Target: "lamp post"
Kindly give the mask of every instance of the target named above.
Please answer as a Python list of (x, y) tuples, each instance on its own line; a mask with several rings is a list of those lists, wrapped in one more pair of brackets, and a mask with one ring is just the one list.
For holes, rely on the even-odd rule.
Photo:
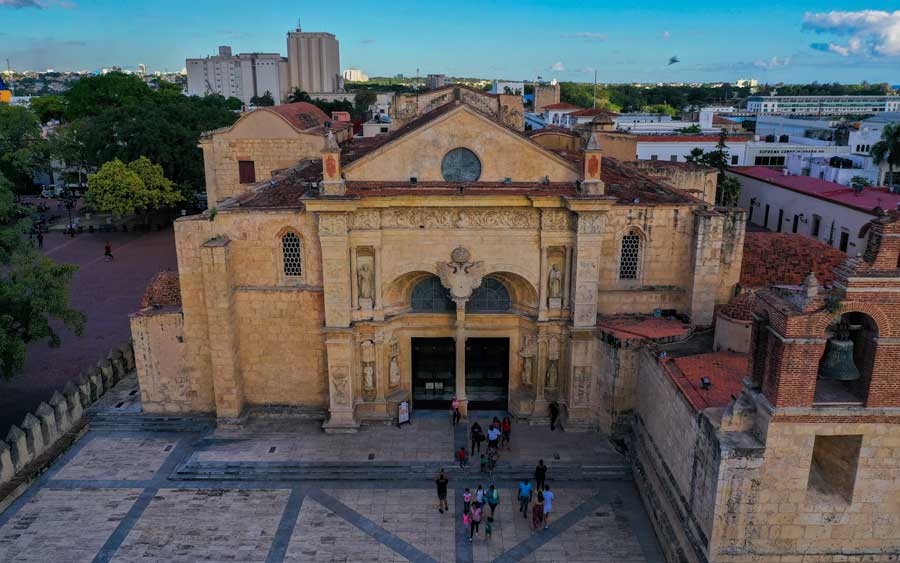
[(63, 201), (68, 213), (68, 223), (71, 237), (75, 238), (75, 227), (72, 216), (72, 209), (75, 207), (77, 198), (68, 186), (64, 186), (62, 197)]

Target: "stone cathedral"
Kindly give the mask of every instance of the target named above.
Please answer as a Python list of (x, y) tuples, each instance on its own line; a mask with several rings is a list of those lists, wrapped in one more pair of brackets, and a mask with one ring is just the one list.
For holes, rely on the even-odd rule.
[(558, 403), (570, 428), (609, 428), (609, 391), (602, 386), (599, 321), (637, 313), (676, 318), (692, 325), (711, 326), (716, 304), (728, 301), (739, 274), (744, 235), (742, 210), (716, 208), (702, 198), (703, 190), (686, 190), (607, 156), (589, 128), (579, 134), (549, 130), (529, 136), (515, 126), (522, 107), (510, 107), (510, 99), (456, 86), (417, 98), (401, 128), (385, 136), (358, 140), (330, 127), (326, 116), (309, 104), (291, 104), (247, 113), (232, 127), (212, 132), (202, 140), (210, 190), (209, 210), (176, 221), (179, 305), (136, 315), (132, 321), (145, 412), (213, 412), (221, 420), (239, 420), (256, 410), (279, 409), (321, 413), (326, 431), (354, 431), (362, 422), (396, 420), (398, 403), (409, 400), (412, 409), (446, 408), (455, 396), (465, 408), (500, 408), (523, 420), (544, 421), (550, 402)]

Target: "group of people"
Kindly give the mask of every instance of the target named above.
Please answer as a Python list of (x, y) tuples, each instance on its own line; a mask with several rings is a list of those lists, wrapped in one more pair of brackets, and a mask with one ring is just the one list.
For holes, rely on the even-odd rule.
[(547, 467), (541, 458), (535, 470), (535, 486), (533, 487), (528, 479), (523, 479), (518, 488), (519, 510), (527, 520), (529, 504), (533, 502), (531, 514), (531, 527), (533, 531), (541, 528), (548, 529), (550, 517), (552, 512), (555, 495), (546, 483)]
[[(506, 416), (502, 421), (495, 416), (486, 433), (478, 422), (474, 422), (470, 430), (471, 449), (468, 453), (463, 445), (456, 453), (456, 457), (462, 469), (468, 465), (468, 458), (478, 452), (480, 457), (480, 468), (482, 472), (492, 472), (499, 457), (499, 450), (505, 445), (507, 449), (511, 449), (511, 435), (512, 427), (510, 418)], [(487, 447), (482, 452), (482, 444), (487, 440)], [(456, 419), (454, 414), (454, 425)]]

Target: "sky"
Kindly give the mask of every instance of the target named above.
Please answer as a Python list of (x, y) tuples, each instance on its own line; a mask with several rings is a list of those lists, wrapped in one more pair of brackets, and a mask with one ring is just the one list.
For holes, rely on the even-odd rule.
[[(214, 54), (218, 45), (231, 45), (235, 52), (286, 52), (286, 32), (300, 24), (305, 31), (326, 31), (336, 35), (340, 43), (341, 68), (359, 68), (373, 77), (441, 73), (455, 76), (532, 80), (538, 78), (592, 82), (596, 71), (599, 82), (709, 82), (751, 78), (769, 82), (900, 82), (900, 2), (876, 0), (742, 2), (663, 0), (601, 1), (463, 0), (440, 2), (433, 0), (378, 2), (347, 0), (316, 1), (156, 0), (0, 0), (0, 66), (24, 70), (97, 70), (115, 65), (132, 70), (143, 62), (149, 70), (181, 70), (186, 59)], [(673, 55), (681, 62), (667, 65)]]

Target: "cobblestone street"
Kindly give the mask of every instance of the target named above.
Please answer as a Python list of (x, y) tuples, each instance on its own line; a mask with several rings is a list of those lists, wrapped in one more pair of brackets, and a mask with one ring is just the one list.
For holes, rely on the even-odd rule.
[[(95, 427), (0, 515), (0, 561), (34, 562), (219, 561), (374, 562), (418, 561), (427, 562), (663, 562), (656, 540), (623, 459), (596, 433), (552, 433), (541, 427), (515, 426), (512, 450), (503, 450), (493, 481), (475, 465), (462, 470), (452, 463), (452, 452), (465, 436), (463, 426), (453, 430), (443, 413), (414, 413), (412, 425), (367, 427), (352, 435), (325, 435), (314, 421), (274, 420), (251, 421), (243, 430), (180, 432), (134, 430), (134, 403), (117, 415), (132, 421), (128, 431)], [(515, 501), (517, 480), (530, 476), (537, 454), (546, 458), (549, 467), (548, 480), (556, 495), (550, 529), (533, 531)], [(481, 533), (470, 544), (461, 520), (462, 494), (466, 486), (474, 490), (478, 483), (495, 484), (501, 492), (490, 540)], [(450, 472), (449, 512), (438, 513), (433, 475), (443, 466)], [(99, 408), (107, 421), (117, 413), (112, 398)], [(134, 378), (115, 391), (126, 397)]]

